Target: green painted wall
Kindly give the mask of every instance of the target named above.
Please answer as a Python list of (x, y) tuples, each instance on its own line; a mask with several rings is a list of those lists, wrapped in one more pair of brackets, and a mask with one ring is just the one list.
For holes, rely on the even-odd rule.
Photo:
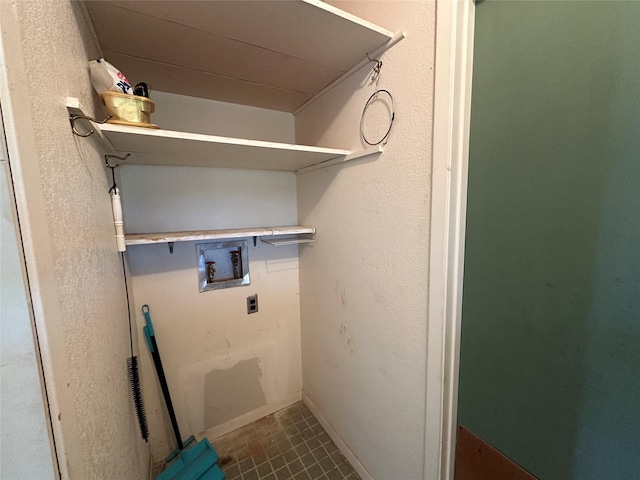
[(490, 0), (477, 5), (473, 88), (459, 402), (459, 421), (540, 479), (640, 479), (640, 2), (506, 2)]

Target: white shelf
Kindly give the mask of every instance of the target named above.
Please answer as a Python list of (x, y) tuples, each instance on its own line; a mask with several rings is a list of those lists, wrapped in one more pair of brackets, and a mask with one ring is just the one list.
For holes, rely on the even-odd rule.
[(230, 2), (212, 1), (189, 2), (177, 1), (150, 2), (149, 1), (84, 1), (104, 57), (118, 68), (134, 83), (145, 81), (156, 90), (289, 112), (294, 112), (333, 82), (353, 72), (354, 67), (367, 65), (365, 54), (378, 55), (391, 46), (400, 35), (350, 14), (319, 0), (256, 1), (238, 0)]
[(266, 237), (308, 234), (313, 235), (316, 231), (315, 227), (299, 226), (284, 226), (282, 227), (266, 227), (239, 229), (211, 230), (197, 231), (173, 232), (138, 234), (131, 234), (125, 235), (125, 244), (130, 246), (135, 245), (201, 240), (216, 240), (236, 238), (257, 237)]
[(116, 151), (121, 154), (131, 153), (131, 157), (124, 164), (155, 165), (171, 165), (228, 168), (295, 171), (327, 161), (343, 158), (351, 153), (346, 150), (279, 143), (199, 134), (119, 125), (106, 123), (98, 126), (94, 126), (94, 130), (100, 131)]
[[(352, 15), (320, 0), (236, 0), (232, 2), (202, 1), (171, 1), (159, 2), (102, 0), (81, 2), (82, 7), (91, 20), (94, 37), (101, 55), (121, 70), (134, 84), (143, 81), (152, 85), (155, 90), (289, 112), (296, 114), (361, 68), (373, 66), (366, 54), (376, 58), (404, 37), (404, 32), (393, 32)], [(111, 124), (89, 124), (83, 120), (76, 122), (88, 130), (93, 129), (91, 140), (99, 143), (103, 153), (130, 157), (121, 164), (186, 166), (292, 171), (302, 173), (382, 152), (379, 146), (356, 151), (270, 142)], [(267, 228), (135, 234), (125, 235), (125, 245), (134, 245), (246, 237), (267, 237), (316, 233), (314, 227), (274, 227)], [(83, 114), (78, 100), (69, 98), (66, 103), (71, 115)], [(312, 242), (309, 238), (283, 238), (273, 244)], [(114, 167), (118, 162), (111, 158), (107, 164)]]
[[(116, 154), (123, 157), (127, 154), (132, 155), (122, 164), (140, 165), (185, 166), (291, 171), (302, 173), (383, 152), (382, 147), (376, 146), (352, 152), (348, 150), (291, 144), (190, 133), (106, 123), (100, 124), (92, 123), (85, 120), (78, 120), (76, 127), (81, 132), (95, 131), (88, 137), (97, 142), (105, 154)], [(69, 96), (66, 101), (70, 116), (85, 115), (77, 99)]]

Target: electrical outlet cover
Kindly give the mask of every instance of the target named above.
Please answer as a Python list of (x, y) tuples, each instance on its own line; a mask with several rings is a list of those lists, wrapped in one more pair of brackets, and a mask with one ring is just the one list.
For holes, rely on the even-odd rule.
[(258, 311), (258, 296), (259, 295), (256, 294), (249, 296), (247, 298), (247, 314), (251, 314), (259, 312)]

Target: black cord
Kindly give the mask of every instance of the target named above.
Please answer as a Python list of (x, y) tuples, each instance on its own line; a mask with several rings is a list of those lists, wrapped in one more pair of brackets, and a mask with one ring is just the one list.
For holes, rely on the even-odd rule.
[(123, 272), (125, 288), (125, 292), (127, 301), (128, 317), (129, 328), (130, 338), (130, 343), (131, 357), (134, 357), (133, 351), (132, 328), (132, 319), (128, 285), (126, 273), (125, 261), (124, 256), (124, 252), (121, 252), (121, 256)]
[(116, 192), (117, 188), (115, 176), (115, 168), (117, 167), (108, 166), (107, 164), (107, 167), (111, 169), (112, 177), (112, 185), (108, 192), (109, 193)]

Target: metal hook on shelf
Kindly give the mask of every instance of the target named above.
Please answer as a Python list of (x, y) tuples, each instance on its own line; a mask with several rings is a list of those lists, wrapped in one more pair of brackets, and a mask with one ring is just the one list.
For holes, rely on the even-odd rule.
[(105, 118), (104, 120), (100, 121), (93, 118), (89, 116), (83, 115), (71, 115), (70, 120), (72, 128), (73, 133), (78, 136), (83, 137), (87, 137), (96, 132), (92, 129), (85, 133), (82, 133), (78, 131), (75, 125), (75, 122), (80, 119), (88, 120), (95, 123), (100, 124), (106, 123), (108, 119), (109, 119), (113, 116), (109, 114)]
[(373, 63), (377, 64), (372, 68), (374, 72), (371, 78), (371, 81), (375, 82), (379, 78), (382, 66), (383, 66), (383, 62), (381, 60), (377, 59), (372, 59), (369, 55), (367, 51), (365, 54), (367, 59), (372, 63)]
[(111, 188), (109, 189), (109, 193), (117, 193), (117, 188), (115, 174), (115, 170), (120, 164), (112, 165), (109, 162), (110, 158), (115, 158), (119, 160), (124, 161), (131, 155), (129, 153), (122, 157), (114, 155), (104, 155), (105, 159), (105, 167), (111, 169), (112, 179), (113, 182)]
[(113, 158), (123, 161), (127, 160), (130, 156), (132, 154), (128, 153), (123, 157), (122, 157), (115, 155), (105, 155), (105, 166), (112, 169), (117, 167), (121, 164), (111, 165), (109, 162), (110, 159)]

